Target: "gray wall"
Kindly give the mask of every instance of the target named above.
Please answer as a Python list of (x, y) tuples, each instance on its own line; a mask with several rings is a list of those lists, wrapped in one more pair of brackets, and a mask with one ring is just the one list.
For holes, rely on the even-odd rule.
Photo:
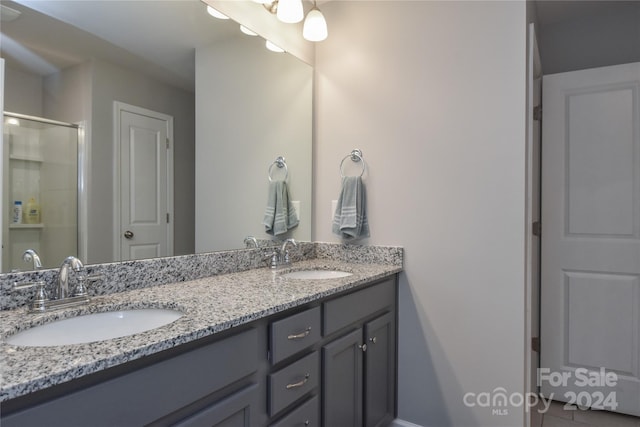
[(4, 85), (4, 111), (29, 115), (42, 116), (42, 96), (43, 86), (42, 79), (38, 76), (28, 73), (6, 66), (5, 69), (5, 80), (12, 83)]
[(337, 197), (340, 181), (335, 171), (342, 157), (355, 147), (361, 148), (368, 166), (367, 185), (371, 237), (366, 244), (402, 245), (405, 249), (405, 270), (400, 279), (399, 335), (399, 417), (425, 427), (508, 426), (524, 425), (523, 407), (507, 407), (508, 415), (493, 415), (490, 407), (467, 407), (463, 401), (464, 393), (490, 393), (502, 386), (510, 393), (524, 393), (524, 364), (525, 106), (526, 6), (524, 2), (364, 1), (360, 2), (326, 2), (321, 6), (330, 26), (329, 38), (316, 46), (316, 142), (314, 150), (314, 210), (315, 240), (338, 241), (331, 231), (330, 202)]
[[(261, 238), (269, 238), (262, 223), (267, 199), (268, 181), (268, 169), (277, 156), (285, 156), (289, 172), (288, 182), (291, 199), (301, 201), (301, 217), (299, 225), (286, 235), (277, 236), (307, 241), (311, 240), (312, 214), (311, 204), (312, 192), (311, 158), (312, 152), (312, 68), (292, 56), (270, 52), (264, 46), (264, 39), (242, 36), (196, 50), (196, 252), (244, 247), (243, 240), (248, 234)], [(282, 177), (281, 171), (273, 167), (273, 178)]]

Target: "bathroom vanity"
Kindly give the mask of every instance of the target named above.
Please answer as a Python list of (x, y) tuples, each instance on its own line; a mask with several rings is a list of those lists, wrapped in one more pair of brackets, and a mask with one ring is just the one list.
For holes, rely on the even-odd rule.
[[(168, 325), (136, 335), (87, 344), (51, 347), (13, 347), (3, 342), (1, 349), (4, 361), (1, 401), (3, 426), (114, 426), (155, 425), (198, 426), (384, 426), (390, 423), (395, 414), (397, 287), (397, 277), (402, 265), (347, 262), (323, 259), (312, 259), (293, 264), (292, 269), (346, 270), (351, 276), (327, 279), (297, 279), (263, 268), (95, 297), (92, 306), (99, 310), (108, 308), (165, 307), (184, 311), (183, 317)], [(0, 312), (4, 335), (18, 327), (19, 309)]]

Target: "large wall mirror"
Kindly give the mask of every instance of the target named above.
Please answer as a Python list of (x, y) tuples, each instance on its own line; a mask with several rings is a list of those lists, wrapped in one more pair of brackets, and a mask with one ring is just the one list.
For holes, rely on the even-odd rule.
[[(89, 264), (160, 256), (243, 248), (246, 235), (273, 240), (262, 224), (271, 169), (278, 180), (283, 169), (270, 167), (277, 157), (285, 157), (290, 196), (299, 206), (300, 224), (283, 236), (311, 241), (312, 67), (289, 54), (266, 51), (264, 39), (241, 34), (238, 23), (218, 20), (206, 14), (206, 5), (198, 0), (154, 1), (53, 1), (22, 0), (2, 2), (1, 54), (5, 61), (5, 111), (79, 126), (78, 182), (77, 221), (78, 254)], [(14, 198), (3, 176), (3, 242), (22, 239), (22, 245), (37, 245), (20, 236), (44, 234), (54, 228), (46, 220), (53, 217), (52, 203), (38, 193), (50, 178), (40, 176), (31, 193), (37, 193), (40, 226), (8, 231)], [(48, 242), (39, 246), (44, 266), (55, 268), (68, 253), (62, 253), (60, 241), (49, 233)], [(130, 243), (159, 224), (169, 243), (165, 245)], [(19, 258), (24, 248), (16, 243), (9, 262), (3, 260), (2, 271), (31, 269)], [(41, 164), (28, 164), (29, 170), (47, 169), (46, 160), (57, 157), (46, 154)], [(5, 150), (12, 143), (5, 118)], [(54, 194), (61, 211), (68, 204)], [(143, 142), (161, 139), (161, 144), (150, 145)], [(10, 155), (3, 152), (3, 166)], [(130, 230), (135, 238), (126, 238)]]

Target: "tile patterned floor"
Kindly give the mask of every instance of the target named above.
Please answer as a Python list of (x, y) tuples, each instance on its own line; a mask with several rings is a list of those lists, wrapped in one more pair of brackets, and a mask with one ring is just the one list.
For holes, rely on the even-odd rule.
[(553, 402), (546, 413), (540, 413), (534, 408), (531, 412), (531, 427), (640, 427), (640, 418), (621, 414), (604, 411), (580, 410), (565, 410), (564, 403), (558, 402)]

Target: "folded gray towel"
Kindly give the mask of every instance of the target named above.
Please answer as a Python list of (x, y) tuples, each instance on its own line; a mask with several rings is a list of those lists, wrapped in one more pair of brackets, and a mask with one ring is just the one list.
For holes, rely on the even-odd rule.
[(346, 239), (352, 239), (370, 237), (369, 228), (366, 211), (366, 197), (364, 185), (360, 176), (348, 176), (343, 178), (341, 191), (334, 216), (332, 229), (333, 233), (338, 235)]
[(287, 232), (288, 230), (297, 226), (299, 222), (295, 210), (289, 198), (288, 189), (286, 183), (281, 180), (270, 182), (268, 193), (268, 198), (263, 221), (266, 233), (276, 236)]

